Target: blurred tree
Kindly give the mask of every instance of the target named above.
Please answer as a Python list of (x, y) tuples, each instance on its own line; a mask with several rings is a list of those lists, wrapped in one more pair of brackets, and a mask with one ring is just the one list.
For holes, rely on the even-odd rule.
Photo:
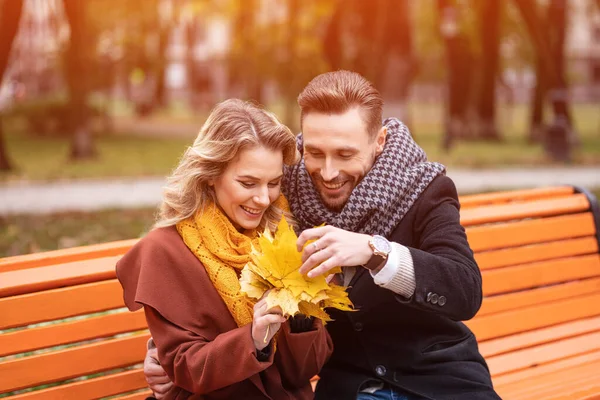
[[(555, 161), (569, 161), (571, 147), (573, 143), (574, 133), (571, 122), (564, 71), (564, 35), (566, 23), (566, 0), (550, 0), (549, 6), (555, 9), (548, 12), (553, 16), (551, 25), (553, 29), (545, 29), (536, 3), (528, 0), (514, 0), (521, 13), (535, 47), (537, 57), (541, 66), (545, 68), (543, 85), (547, 86), (547, 97), (551, 103), (554, 116), (553, 121), (545, 131), (544, 140), (547, 152)], [(555, 31), (556, 35), (552, 40), (547, 31)], [(557, 57), (562, 58), (557, 61)]]
[(296, 71), (297, 63), (298, 43), (300, 39), (300, 31), (301, 5), (300, 0), (288, 0), (287, 5), (287, 12), (288, 24), (285, 68), (291, 83), (283, 88), (285, 100), (284, 122), (290, 126), (293, 126), (295, 119), (295, 113), (296, 107), (294, 101), (298, 94), (296, 90), (298, 75)]
[(440, 18), (440, 30), (446, 46), (448, 77), (447, 118), (443, 143), (444, 149), (449, 149), (455, 140), (461, 137), (469, 136), (468, 110), (470, 97), (472, 89), (473, 67), (475, 57), (468, 31), (468, 24), (465, 20), (467, 11), (464, 4), (455, 0), (438, 0), (438, 7)]
[(70, 28), (70, 39), (66, 57), (66, 77), (68, 86), (71, 116), (71, 126), (73, 130), (73, 138), (71, 148), (71, 159), (84, 159), (93, 157), (96, 153), (90, 129), (88, 125), (88, 110), (87, 105), (89, 86), (88, 78), (90, 74), (89, 68), (89, 52), (90, 44), (87, 30), (86, 11), (87, 2), (78, 0), (63, 0), (64, 9)]
[[(23, 0), (0, 0), (0, 88), (2, 85), (3, 77), (8, 65), (9, 58), (12, 46), (17, 33), (22, 13)], [(7, 171), (11, 169), (11, 164), (9, 160), (4, 141), (3, 124), (3, 119), (1, 111), (0, 113), (0, 170)]]
[(476, 133), (478, 138), (489, 140), (498, 140), (500, 137), (495, 125), (496, 105), (496, 83), (499, 77), (500, 35), (500, 24), (504, 3), (502, 0), (487, 0), (479, 5), (479, 35), (481, 47), (481, 78), (478, 90), (478, 100), (476, 104), (478, 119), (478, 123)]
[(418, 63), (414, 52), (411, 2), (407, 0), (376, 0), (369, 2), (358, 0), (337, 1), (332, 3), (333, 9), (325, 30), (322, 43), (324, 55), (332, 70), (345, 69), (356, 71), (364, 76), (397, 104), (400, 119), (404, 120), (408, 119), (406, 102), (408, 97), (410, 86), (418, 70)]

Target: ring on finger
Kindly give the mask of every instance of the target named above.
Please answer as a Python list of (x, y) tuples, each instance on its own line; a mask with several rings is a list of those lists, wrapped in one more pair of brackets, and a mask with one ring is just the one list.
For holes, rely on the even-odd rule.
[(322, 249), (319, 249), (316, 242), (312, 242), (314, 243), (312, 244), (315, 252), (317, 252), (321, 250)]

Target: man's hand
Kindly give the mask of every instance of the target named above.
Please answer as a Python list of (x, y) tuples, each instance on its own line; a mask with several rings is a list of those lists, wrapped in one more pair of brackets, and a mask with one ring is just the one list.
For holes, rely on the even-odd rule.
[[(330, 226), (325, 226), (306, 230), (298, 237), (297, 244), (298, 251), (304, 250), (302, 256), (303, 265), (300, 268), (300, 273), (307, 273), (308, 277), (312, 278), (323, 274), (327, 274), (332, 268), (339, 267), (360, 266), (365, 264), (370, 260), (373, 255), (373, 251), (369, 245), (372, 236), (352, 232)], [(305, 244), (311, 240), (315, 241), (304, 248)]]
[(160, 399), (164, 398), (166, 394), (172, 387), (173, 383), (168, 376), (160, 364), (158, 360), (157, 350), (151, 338), (148, 342), (148, 350), (144, 362), (144, 373), (146, 380), (156, 399)]

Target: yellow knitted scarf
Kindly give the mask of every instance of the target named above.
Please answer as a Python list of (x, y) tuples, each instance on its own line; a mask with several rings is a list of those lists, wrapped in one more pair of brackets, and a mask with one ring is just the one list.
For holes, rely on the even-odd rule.
[[(211, 281), (226, 305), (237, 324), (240, 327), (252, 322), (254, 301), (240, 292), (239, 274), (250, 258), (251, 247), (258, 245), (258, 235), (256, 230), (251, 230), (241, 233), (237, 231), (230, 220), (212, 201), (200, 212), (189, 218), (178, 223), (176, 227), (184, 242), (202, 263)], [(289, 207), (285, 198), (281, 195), (274, 205), (288, 212)]]

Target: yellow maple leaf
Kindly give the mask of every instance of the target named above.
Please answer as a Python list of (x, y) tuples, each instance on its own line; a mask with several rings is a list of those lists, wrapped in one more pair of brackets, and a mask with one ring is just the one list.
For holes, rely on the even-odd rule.
[[(258, 240), (258, 247), (253, 247), (250, 257), (251, 259), (242, 270), (240, 280), (241, 290), (250, 298), (259, 299), (263, 297), (266, 292), (270, 290), (266, 298), (269, 308), (279, 306), (285, 316), (291, 316), (300, 313), (327, 321), (331, 320), (323, 308), (332, 307), (344, 310), (352, 310), (352, 304), (344, 287), (332, 284), (328, 284), (324, 276), (310, 278), (300, 273), (299, 269), (302, 264), (301, 253), (296, 249), (297, 236), (283, 216), (278, 225), (277, 232), (273, 235), (267, 228)], [(342, 270), (338, 267), (336, 272)]]

